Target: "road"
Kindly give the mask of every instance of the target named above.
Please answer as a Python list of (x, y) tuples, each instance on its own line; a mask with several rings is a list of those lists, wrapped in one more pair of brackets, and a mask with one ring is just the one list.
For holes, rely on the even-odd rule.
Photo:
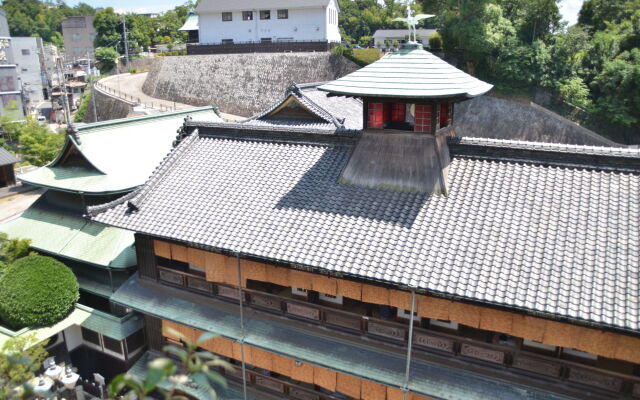
[[(142, 104), (148, 107), (163, 110), (171, 110), (175, 109), (180, 110), (194, 108), (194, 106), (186, 104), (155, 98), (147, 95), (142, 91), (142, 87), (147, 76), (147, 72), (133, 74), (127, 73), (114, 75), (104, 78), (99, 81), (99, 85), (110, 89), (109, 93), (113, 94), (111, 91), (116, 91), (115, 95), (126, 100)], [(222, 117), (227, 120), (233, 121), (244, 118), (236, 115), (221, 113)]]
[(39, 189), (14, 195), (0, 199), (0, 223), (4, 222), (18, 215), (26, 209), (39, 198), (42, 193), (44, 193), (45, 189)]

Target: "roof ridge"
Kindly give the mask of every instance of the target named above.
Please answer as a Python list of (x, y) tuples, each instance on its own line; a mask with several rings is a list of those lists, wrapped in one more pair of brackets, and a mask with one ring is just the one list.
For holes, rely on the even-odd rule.
[(91, 131), (96, 128), (111, 127), (115, 125), (127, 125), (149, 120), (158, 120), (196, 112), (201, 112), (209, 110), (213, 110), (213, 106), (206, 106), (202, 107), (197, 107), (181, 110), (172, 111), (163, 113), (133, 117), (128, 117), (110, 120), (91, 123), (76, 127), (80, 135), (91, 133), (93, 132), (82, 132), (85, 131)]

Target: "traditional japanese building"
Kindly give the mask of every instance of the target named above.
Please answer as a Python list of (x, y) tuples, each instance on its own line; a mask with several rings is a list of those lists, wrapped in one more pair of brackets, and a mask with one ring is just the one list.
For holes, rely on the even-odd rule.
[[(640, 150), (452, 137), (455, 101), (484, 94), (491, 86), (461, 72), (412, 44), (340, 80), (319, 86), (345, 108), (362, 105), (362, 126), (327, 116), (321, 98), (311, 100), (303, 87), (292, 87), (278, 105), (246, 121), (226, 124), (187, 120), (178, 142), (144, 186), (113, 202), (88, 208), (92, 221), (135, 232), (138, 269), (111, 297), (111, 301), (144, 313), (149, 350), (144, 359), (154, 358), (166, 343), (181, 343), (163, 328), (171, 327), (193, 339), (206, 330), (221, 335), (201, 346), (237, 364), (237, 373), (226, 375), (232, 384), (245, 385), (255, 398), (396, 400), (401, 399), (631, 399), (640, 397), (640, 206)], [(139, 362), (131, 372), (141, 373), (144, 368)]]
[(210, 106), (191, 110), (88, 124), (69, 131), (63, 149), (54, 161), (45, 166), (19, 176), (21, 182), (48, 189), (37, 201), (19, 216), (1, 225), (0, 230), (12, 237), (30, 239), (32, 248), (42, 254), (57, 258), (74, 271), (80, 286), (80, 310), (73, 315), (69, 323), (61, 324), (58, 331), (45, 330), (53, 336), (48, 350), (61, 361), (71, 362), (80, 368), (85, 377), (90, 377), (93, 372), (99, 372), (108, 378), (131, 367), (144, 348), (143, 321), (139, 315), (120, 305), (110, 302), (110, 295), (136, 271), (137, 262), (134, 245), (134, 232), (108, 226), (82, 218), (87, 206), (103, 203), (117, 198), (142, 185), (170, 150), (178, 129), (188, 115), (213, 121), (221, 121)]

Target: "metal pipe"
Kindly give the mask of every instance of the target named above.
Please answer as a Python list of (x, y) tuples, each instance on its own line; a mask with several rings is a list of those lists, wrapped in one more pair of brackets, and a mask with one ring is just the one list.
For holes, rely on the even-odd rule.
[(410, 377), (410, 369), (411, 359), (412, 345), (413, 335), (414, 321), (413, 319), (415, 307), (415, 291), (411, 289), (411, 298), (410, 321), (409, 334), (408, 339), (407, 356), (405, 373), (405, 377), (403, 391), (403, 399), (407, 400), (408, 388), (409, 381)]
[(244, 344), (245, 332), (244, 328), (243, 305), (242, 275), (241, 270), (239, 254), (236, 254), (237, 264), (238, 286), (239, 300), (240, 322), (241, 338), (240, 342), (241, 348), (241, 365), (242, 371), (243, 393), (243, 399), (247, 400), (246, 368), (245, 361)]

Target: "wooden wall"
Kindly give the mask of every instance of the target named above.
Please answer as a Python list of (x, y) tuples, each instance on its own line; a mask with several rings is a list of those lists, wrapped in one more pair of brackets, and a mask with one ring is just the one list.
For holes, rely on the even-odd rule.
[[(245, 362), (260, 368), (275, 372), (299, 381), (317, 385), (328, 390), (340, 392), (356, 399), (369, 400), (403, 400), (403, 393), (400, 389), (391, 387), (374, 382), (309, 364), (297, 362), (294, 360), (253, 346), (245, 345), (244, 350)], [(213, 353), (240, 361), (242, 359), (240, 343), (220, 337), (216, 337), (204, 343), (201, 347)], [(185, 336), (190, 341), (194, 342), (204, 332), (168, 321), (162, 320), (163, 336), (176, 340), (180, 339), (166, 332), (165, 328), (171, 328)], [(406, 400), (429, 400), (429, 398), (420, 395), (409, 393)]]
[[(601, 356), (640, 364), (640, 338), (541, 318), (422, 295), (416, 295), (416, 311), (420, 317), (454, 321), (470, 327), (508, 334), (516, 337), (529, 339), (549, 345), (573, 348)], [(269, 282), (288, 287), (296, 287), (349, 298), (375, 304), (388, 305), (408, 310), (412, 307), (410, 292), (341, 279), (240, 259), (241, 270), (243, 280), (242, 285), (246, 288), (246, 279)], [(155, 254), (162, 257), (190, 263), (205, 269), (207, 281), (238, 286), (237, 259), (219, 254), (191, 248), (162, 241), (153, 240)]]

